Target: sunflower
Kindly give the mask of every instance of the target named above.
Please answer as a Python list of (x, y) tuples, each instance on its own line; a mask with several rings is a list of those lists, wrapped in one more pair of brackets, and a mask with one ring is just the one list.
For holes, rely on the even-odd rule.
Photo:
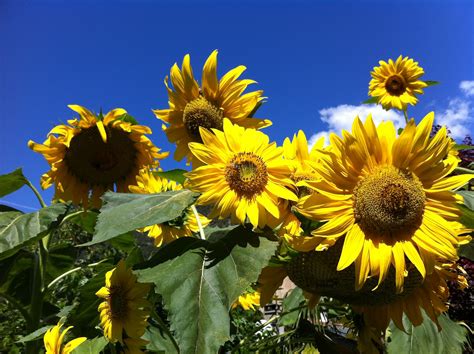
[(67, 333), (73, 326), (68, 327), (62, 331), (61, 330), (62, 324), (57, 324), (57, 325), (47, 330), (43, 338), (46, 351), (46, 354), (67, 354), (71, 353), (74, 349), (88, 339), (84, 337), (77, 338), (71, 341), (64, 345), (63, 342), (65, 337)]
[[(293, 140), (286, 138), (283, 144), (283, 156), (285, 160), (292, 164), (294, 169), (290, 177), (297, 186), (297, 194), (300, 200), (313, 193), (312, 189), (308, 188), (301, 184), (304, 181), (313, 181), (318, 179), (318, 175), (315, 168), (319, 160), (320, 156), (319, 150), (323, 149), (324, 145), (324, 136), (317, 140), (309, 151), (308, 142), (304, 132), (300, 130), (298, 133), (293, 136)], [(288, 203), (280, 209), (287, 214), (279, 231), (279, 235), (287, 239), (292, 237), (301, 235), (303, 231), (300, 220), (291, 212), (291, 207), (293, 203)]]
[(218, 82), (217, 75), (217, 49), (209, 56), (204, 65), (202, 75), (202, 87), (200, 88), (193, 74), (189, 55), (184, 56), (181, 71), (176, 63), (172, 67), (170, 73), (173, 90), (168, 85), (168, 77), (164, 78), (169, 98), (169, 109), (154, 110), (155, 115), (167, 125), (162, 125), (170, 142), (176, 143), (177, 148), (173, 157), (179, 161), (186, 157), (190, 160), (194, 158), (188, 147), (188, 142), (202, 142), (199, 127), (222, 130), (224, 118), (227, 118), (237, 125), (259, 129), (271, 125), (271, 121), (264, 119), (258, 119), (250, 117), (263, 99), (261, 90), (242, 94), (250, 84), (256, 83), (250, 79), (237, 80), (245, 70), (246, 66), (239, 66), (229, 71)]
[(144, 346), (148, 344), (148, 341), (138, 338), (126, 338), (124, 339), (123, 354), (143, 354), (146, 353), (140, 349), (144, 347)]
[(107, 190), (116, 190), (120, 192), (128, 192), (128, 186), (136, 183), (136, 176), (141, 168), (149, 165), (154, 166), (159, 165), (157, 160), (166, 157), (169, 153), (161, 153), (145, 135), (152, 133), (148, 127), (134, 124), (126, 121), (126, 111), (122, 109), (115, 109), (109, 112), (103, 117), (98, 117), (84, 107), (73, 105), (68, 106), (80, 115), (79, 119), (68, 120), (68, 124), (57, 126), (51, 130), (46, 140), (42, 145), (29, 140), (28, 144), (31, 149), (44, 155), (51, 169), (41, 177), (41, 185), (44, 190), (55, 183), (55, 199), (70, 201), (76, 204), (82, 204), (86, 208), (89, 204), (89, 197), (91, 197), (93, 207), (100, 207), (100, 197)]
[(418, 79), (424, 74), (424, 70), (414, 60), (407, 57), (403, 58), (401, 54), (395, 62), (391, 59), (388, 60), (388, 63), (384, 61), (379, 61), (380, 66), (374, 67), (374, 71), (371, 72), (372, 79), (369, 84), (369, 95), (377, 99), (377, 103), (380, 103), (384, 109), (396, 108), (400, 110), (406, 110), (408, 104), (415, 105), (418, 101), (416, 94), (423, 94), (423, 88), (429, 86), (423, 81)]
[(150, 285), (146, 284), (138, 283), (135, 275), (129, 270), (122, 259), (114, 269), (106, 273), (105, 284), (95, 295), (104, 300), (97, 309), (100, 313), (101, 325), (104, 331), (104, 336), (111, 342), (118, 342), (123, 343), (124, 338), (139, 338), (143, 335), (147, 325), (147, 320), (149, 313), (150, 304), (146, 299), (150, 289)]
[(337, 268), (340, 272), (355, 262), (356, 274), (356, 289), (361, 289), (367, 278), (378, 276), (378, 287), (389, 273), (390, 265), (394, 265), (397, 292), (402, 292), (405, 275), (411, 262), (422, 277), (432, 272), (437, 257), (447, 260), (455, 260), (457, 256), (457, 245), (468, 242), (469, 236), (461, 236), (467, 231), (456, 221), (462, 213), (456, 204), (463, 200), (451, 191), (464, 185), (471, 179), (472, 175), (459, 175), (447, 177), (458, 165), (458, 158), (448, 152), (453, 145), (444, 127), (431, 139), (430, 134), (434, 116), (431, 112), (417, 126), (412, 118), (398, 138), (392, 122), (383, 122), (376, 128), (370, 115), (363, 126), (359, 118), (355, 119), (351, 133), (343, 131), (343, 139), (331, 134), (331, 151), (325, 151), (317, 168), (322, 180), (306, 182), (307, 186), (318, 192), (311, 195), (298, 205), (298, 212), (311, 219), (328, 222), (311, 233), (316, 237), (300, 237), (292, 239), (292, 246), (299, 251), (323, 250), (335, 244), (338, 239), (342, 239), (343, 245)]
[[(181, 237), (188, 237), (199, 231), (199, 224), (193, 211), (190, 206), (184, 211), (182, 216), (174, 220), (169, 221), (165, 223), (148, 226), (139, 231), (148, 232), (148, 236), (154, 239), (154, 243), (157, 247), (161, 246), (163, 242), (168, 243)], [(153, 174), (151, 170), (143, 169), (137, 177), (137, 186), (130, 186), (130, 191), (133, 193), (143, 194), (158, 193), (169, 191), (175, 191), (183, 189), (182, 185), (175, 182), (165, 179)], [(203, 214), (198, 214), (199, 220), (203, 228), (207, 226), (211, 220), (207, 219)]]
[(260, 294), (257, 290), (253, 292), (247, 292), (242, 295), (236, 300), (232, 306), (232, 308), (235, 308), (239, 306), (243, 308), (245, 310), (250, 310), (255, 311), (260, 305)]
[(297, 201), (297, 197), (292, 190), (294, 184), (290, 178), (291, 168), (282, 158), (282, 149), (274, 143), (270, 144), (268, 136), (263, 133), (253, 129), (247, 129), (233, 124), (226, 118), (223, 124), (223, 132), (213, 128), (213, 133), (205, 129), (201, 128), (202, 143), (190, 143), (190, 149), (198, 161), (203, 165), (186, 174), (188, 178), (188, 186), (191, 190), (202, 193), (196, 202), (205, 205), (213, 205), (210, 217), (230, 218), (235, 223), (246, 223), (246, 217), (253, 226), (262, 228), (266, 225), (274, 227), (281, 222), (279, 204), (281, 200), (288, 200)]

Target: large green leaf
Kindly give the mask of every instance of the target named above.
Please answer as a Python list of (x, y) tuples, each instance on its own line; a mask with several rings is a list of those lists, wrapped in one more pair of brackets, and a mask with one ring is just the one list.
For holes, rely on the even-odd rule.
[(377, 104), (379, 100), (379, 98), (377, 97), (371, 97), (361, 103), (366, 104)]
[(467, 340), (466, 336), (467, 332), (466, 328), (455, 322), (445, 315), (440, 315), (438, 319), (442, 330), (439, 332), (436, 326), (423, 311), (424, 321), (420, 326), (414, 327), (406, 316), (402, 320), (407, 333), (402, 331), (392, 324), (390, 325), (391, 333), (391, 340), (388, 344), (387, 349), (389, 354), (414, 354), (425, 353), (448, 354), (462, 354), (464, 345)]
[(38, 329), (20, 338), (17, 342), (18, 343), (23, 343), (31, 341), (36, 340), (44, 336), (44, 335), (49, 329), (53, 327), (53, 325), (46, 325), (48, 326), (41, 327)]
[(27, 183), (27, 181), (22, 172), (22, 168), (20, 168), (10, 173), (2, 175), (0, 175), (0, 197), (7, 195), (17, 190)]
[(178, 353), (178, 352), (169, 336), (156, 327), (150, 325), (146, 330), (145, 334), (142, 338), (149, 341), (146, 347), (149, 350), (153, 350), (151, 351), (155, 352), (170, 354), (174, 354)]
[(437, 81), (428, 80), (424, 81), (427, 85), (428, 87), (430, 86), (437, 85), (440, 83)]
[[(66, 205), (58, 203), (42, 209), (36, 212), (18, 215), (10, 220), (8, 224), (3, 226), (0, 230), (0, 259), (10, 255), (16, 250), (29, 242), (32, 242), (44, 236), (44, 233), (50, 228), (52, 223), (56, 221), (61, 214), (65, 213), (66, 209)], [(7, 213), (0, 213), (0, 220), (2, 215)], [(1, 221), (0, 225), (4, 223)]]
[(101, 353), (108, 342), (107, 341), (104, 337), (98, 337), (93, 339), (87, 340), (81, 344), (72, 351), (72, 354), (96, 354)]
[(256, 281), (260, 272), (274, 253), (277, 244), (263, 237), (259, 237), (250, 230), (241, 226), (233, 229), (225, 235), (219, 234), (211, 234), (207, 243), (187, 244), (188, 250), (175, 258), (151, 268), (138, 271), (140, 281), (154, 283), (156, 292), (162, 295), (165, 306), (168, 311), (172, 330), (183, 353), (216, 353), (221, 345), (230, 338), (229, 334), (230, 324), (229, 310), (232, 304), (245, 290), (252, 283)]
[(105, 204), (102, 208), (95, 229), (96, 233), (91, 241), (82, 246), (86, 246), (106, 241), (117, 236), (139, 228), (172, 220), (182, 215), (183, 211), (193, 203), (197, 195), (189, 190), (183, 189), (184, 190), (166, 192), (158, 194), (132, 194), (107, 192), (103, 198)]

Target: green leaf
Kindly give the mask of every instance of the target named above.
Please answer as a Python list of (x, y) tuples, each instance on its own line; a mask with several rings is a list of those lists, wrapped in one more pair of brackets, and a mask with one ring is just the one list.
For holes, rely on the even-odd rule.
[(460, 191), (462, 190), (456, 192), (464, 198), (464, 205), (470, 209), (470, 210), (474, 210), (474, 191)]
[[(8, 224), (0, 229), (0, 259), (10, 255), (18, 249), (26, 244), (37, 240), (43, 237), (46, 232), (57, 219), (61, 215), (66, 212), (66, 205), (58, 203), (42, 209), (36, 212), (32, 213), (18, 215), (14, 218), (10, 220)], [(0, 213), (0, 220), (4, 213)], [(0, 225), (4, 224), (4, 221), (0, 221)]]
[(130, 123), (134, 125), (137, 125), (138, 123), (138, 121), (133, 117), (127, 113), (124, 114), (117, 118), (122, 121)]
[(174, 170), (164, 171), (157, 171), (153, 172), (153, 174), (176, 182), (182, 185), (184, 185), (186, 178), (183, 174), (188, 172), (188, 171), (181, 169), (172, 169)]
[(46, 333), (46, 331), (53, 327), (53, 325), (48, 325), (43, 327), (42, 327), (27, 335), (20, 338), (17, 342), (18, 343), (23, 343), (39, 339), (40, 338)]
[(94, 228), (97, 221), (98, 213), (94, 211), (85, 211), (70, 218), (67, 220), (79, 226), (84, 230), (89, 233), (92, 234), (94, 233)]
[(185, 189), (177, 191), (171, 191), (158, 194), (132, 194), (107, 192), (102, 199), (106, 204), (102, 208), (95, 228), (96, 232), (92, 240), (80, 246), (87, 246), (106, 241), (124, 233), (150, 225), (162, 223), (176, 218), (182, 215), (183, 211), (193, 203), (197, 194)]
[(0, 197), (7, 195), (19, 189), (28, 182), (27, 181), (22, 172), (22, 168), (20, 168), (10, 173), (2, 175), (0, 175)]
[(150, 325), (146, 330), (145, 335), (142, 337), (149, 342), (146, 347), (149, 350), (161, 352), (168, 354), (174, 354), (178, 352), (173, 344), (172, 340), (163, 332), (159, 329), (155, 327)]
[(290, 326), (294, 325), (297, 321), (299, 316), (300, 311), (296, 310), (297, 311), (291, 311), (305, 303), (305, 299), (303, 295), (303, 292), (301, 288), (296, 287), (289, 293), (283, 301), (282, 312), (285, 313), (289, 313), (280, 318), (279, 323), (284, 326)]
[(379, 99), (378, 97), (372, 97), (362, 102), (362, 104), (377, 104)]
[(423, 81), (427, 84), (428, 87), (431, 86), (437, 85), (441, 82), (436, 81), (432, 81), (428, 80), (427, 81)]
[(181, 255), (151, 268), (137, 271), (140, 282), (150, 282), (155, 284), (155, 291), (162, 295), (165, 306), (168, 311), (172, 330), (183, 353), (216, 353), (221, 345), (230, 338), (229, 334), (230, 326), (229, 310), (234, 301), (245, 291), (250, 284), (256, 281), (261, 270), (267, 263), (276, 250), (277, 243), (261, 237), (240, 225), (225, 235), (210, 235), (207, 242), (195, 244), (188, 244), (189, 249)]
[(73, 268), (77, 255), (78, 249), (72, 245), (68, 244), (61, 245), (56, 245), (49, 249), (48, 261), (46, 265), (46, 274), (47, 276), (46, 281), (50, 281), (54, 279), (65, 272)]
[(96, 337), (96, 338), (88, 340), (82, 343), (72, 351), (72, 354), (97, 354), (102, 352), (105, 347), (108, 343), (106, 339), (103, 337)]
[(467, 332), (466, 328), (460, 324), (453, 321), (446, 315), (440, 315), (438, 318), (442, 330), (439, 332), (435, 323), (432, 322), (427, 315), (423, 312), (424, 321), (420, 326), (414, 327), (405, 315), (403, 321), (406, 333), (399, 329), (391, 323), (390, 327), (391, 331), (391, 340), (387, 345), (388, 354), (398, 354), (402, 353), (407, 354), (431, 353), (444, 354), (462, 354), (464, 345), (467, 340), (466, 336)]

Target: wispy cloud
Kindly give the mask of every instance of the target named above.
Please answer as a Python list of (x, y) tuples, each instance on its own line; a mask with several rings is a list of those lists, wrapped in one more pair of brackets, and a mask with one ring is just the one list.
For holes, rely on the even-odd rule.
[(459, 86), (462, 92), (467, 96), (474, 96), (474, 80), (470, 81), (462, 81)]
[(435, 116), (437, 124), (446, 125), (451, 132), (451, 136), (455, 139), (463, 139), (468, 134), (469, 134), (472, 127), (472, 122), (474, 114), (472, 109), (473, 99), (469, 96), (474, 96), (474, 81), (461, 81), (459, 88), (463, 94), (449, 100), (447, 108), (435, 111)]
[(325, 142), (328, 143), (330, 133), (340, 134), (342, 130), (350, 130), (355, 117), (358, 116), (364, 121), (367, 116), (371, 114), (376, 125), (383, 121), (393, 121), (396, 127), (402, 127), (405, 121), (402, 113), (392, 110), (386, 111), (379, 105), (361, 105), (357, 106), (344, 104), (334, 107), (325, 108), (319, 111), (320, 119), (327, 124), (328, 128), (327, 130), (316, 133), (309, 140), (309, 144), (313, 145), (320, 137), (325, 136)]

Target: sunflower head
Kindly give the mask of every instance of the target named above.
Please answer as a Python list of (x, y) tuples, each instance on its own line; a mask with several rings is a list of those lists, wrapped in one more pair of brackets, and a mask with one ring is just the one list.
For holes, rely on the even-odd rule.
[(169, 109), (154, 110), (155, 115), (166, 124), (162, 126), (170, 142), (176, 143), (177, 147), (174, 157), (179, 161), (185, 157), (194, 162), (194, 157), (188, 146), (189, 142), (202, 142), (200, 128), (223, 130), (223, 119), (227, 118), (237, 125), (259, 129), (271, 125), (271, 121), (264, 119), (258, 119), (251, 117), (263, 99), (263, 91), (255, 91), (243, 94), (247, 87), (256, 81), (246, 79), (242, 80), (238, 79), (245, 70), (245, 66), (239, 66), (231, 70), (218, 81), (217, 74), (217, 50), (214, 50), (205, 62), (202, 73), (202, 82), (201, 87), (194, 77), (189, 54), (184, 57), (181, 69), (175, 63), (171, 69), (170, 73), (172, 88), (168, 86), (168, 77), (164, 78), (169, 98)]
[(443, 127), (435, 136), (430, 138), (434, 115), (429, 113), (417, 126), (412, 119), (398, 137), (392, 122), (383, 122), (376, 128), (370, 116), (364, 124), (356, 117), (351, 132), (343, 132), (343, 138), (331, 135), (331, 150), (324, 151), (317, 171), (322, 179), (306, 183), (316, 192), (298, 203), (298, 211), (306, 217), (326, 223), (312, 232), (314, 237), (299, 237), (292, 240), (292, 246), (301, 251), (322, 250), (333, 246), (337, 240), (342, 239), (342, 250), (336, 270), (341, 271), (355, 263), (356, 289), (361, 289), (368, 278), (378, 277), (378, 287), (394, 268), (397, 293), (402, 293), (404, 281), (413, 265), (423, 278), (428, 273), (432, 273), (436, 259), (453, 260), (457, 258), (457, 247), (469, 238), (463, 235), (467, 230), (457, 222), (461, 212), (457, 206), (459, 199), (452, 191), (471, 180), (471, 175), (457, 175), (448, 177), (457, 166), (458, 159), (450, 153), (452, 142)]
[(109, 112), (103, 117), (98, 117), (84, 107), (73, 105), (68, 106), (80, 115), (79, 119), (70, 120), (64, 125), (59, 125), (52, 129), (44, 143), (40, 144), (30, 141), (28, 144), (31, 149), (44, 155), (51, 169), (42, 176), (41, 184), (44, 189), (55, 183), (55, 198), (61, 200), (68, 201), (88, 207), (91, 197), (93, 207), (99, 207), (101, 203), (100, 196), (107, 190), (115, 190), (119, 192), (128, 192), (128, 186), (136, 184), (136, 176), (141, 168), (148, 166), (158, 166), (158, 160), (166, 157), (169, 153), (161, 153), (145, 135), (152, 133), (148, 127), (137, 125), (125, 120), (126, 111), (122, 109), (115, 109)]
[(133, 338), (140, 338), (143, 334), (147, 326), (147, 320), (149, 313), (150, 305), (146, 298), (148, 295), (150, 288), (149, 284), (138, 283), (136, 277), (122, 259), (114, 269), (106, 273), (105, 285), (95, 294), (104, 301), (99, 305), (98, 309), (100, 313), (101, 325), (104, 331), (104, 336), (111, 342), (118, 342), (123, 343), (123, 339), (128, 337)]
[(64, 339), (68, 331), (74, 327), (70, 326), (65, 329), (61, 331), (62, 326), (61, 322), (53, 327), (47, 330), (43, 338), (46, 354), (70, 354), (74, 349), (88, 339), (84, 337), (77, 338), (65, 344)]
[(388, 63), (384, 61), (379, 62), (380, 66), (374, 68), (371, 73), (372, 79), (369, 84), (369, 95), (376, 98), (378, 103), (382, 105), (384, 109), (397, 108), (395, 109), (406, 110), (408, 104), (415, 105), (418, 101), (416, 94), (423, 94), (423, 88), (427, 87), (427, 84), (419, 79), (424, 73), (424, 70), (411, 58), (399, 56), (396, 62), (389, 58)]
[(222, 218), (230, 217), (234, 223), (245, 223), (247, 218), (254, 227), (277, 226), (282, 220), (279, 205), (286, 200), (298, 201), (293, 191), (294, 184), (290, 177), (292, 169), (282, 158), (282, 149), (269, 142), (269, 138), (265, 134), (254, 129), (247, 129), (233, 124), (226, 118), (223, 124), (223, 132), (213, 128), (213, 132), (201, 128), (201, 136), (204, 143), (190, 143), (190, 148), (200, 166), (185, 175), (189, 178), (187, 186), (194, 191), (202, 193), (197, 202), (206, 205), (213, 205), (211, 217), (218, 216)]
[(252, 292), (247, 292), (240, 296), (239, 297), (232, 306), (232, 308), (235, 308), (239, 306), (245, 310), (250, 310), (255, 311), (260, 305), (260, 294), (257, 290)]
[[(147, 233), (149, 237), (153, 238), (154, 242), (157, 247), (170, 242), (178, 238), (192, 236), (194, 233), (199, 232), (199, 224), (197, 218), (198, 217), (202, 227), (206, 227), (212, 221), (200, 213), (196, 216), (190, 206), (182, 212), (184, 213), (178, 218), (164, 223), (148, 226), (140, 230)], [(174, 181), (170, 181), (155, 174), (150, 169), (143, 169), (137, 177), (137, 186), (130, 186), (130, 191), (133, 193), (143, 194), (158, 193), (169, 191), (175, 191), (183, 189), (182, 185)]]

